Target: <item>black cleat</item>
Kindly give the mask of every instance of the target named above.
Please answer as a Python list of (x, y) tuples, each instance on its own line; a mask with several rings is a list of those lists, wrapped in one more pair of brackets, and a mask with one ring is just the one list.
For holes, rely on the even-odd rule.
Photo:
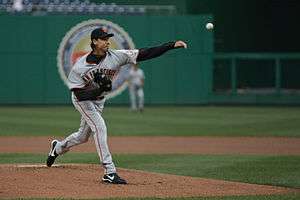
[(117, 173), (111, 173), (109, 174), (105, 174), (102, 179), (102, 181), (106, 183), (117, 184), (127, 184), (126, 180), (125, 180), (120, 177), (119, 177)]
[(57, 140), (53, 140), (51, 143), (50, 151), (48, 155), (47, 162), (47, 166), (50, 167), (52, 166), (54, 162), (58, 155), (55, 150), (55, 147), (58, 141)]

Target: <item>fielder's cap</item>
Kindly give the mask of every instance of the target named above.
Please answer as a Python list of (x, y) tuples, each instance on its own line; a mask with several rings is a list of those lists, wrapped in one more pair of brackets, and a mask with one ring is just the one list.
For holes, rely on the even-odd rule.
[(91, 33), (91, 40), (95, 39), (99, 39), (99, 38), (101, 39), (111, 37), (115, 36), (114, 35), (113, 33), (107, 33), (107, 31), (103, 28), (98, 28), (94, 29)]

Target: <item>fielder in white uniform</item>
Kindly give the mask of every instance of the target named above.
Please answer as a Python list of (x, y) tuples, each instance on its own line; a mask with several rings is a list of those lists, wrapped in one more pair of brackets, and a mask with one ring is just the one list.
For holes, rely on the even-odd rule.
[(93, 136), (98, 154), (104, 170), (103, 182), (117, 184), (127, 184), (126, 180), (119, 177), (107, 144), (107, 130), (104, 119), (102, 117), (102, 113), (105, 101), (105, 96), (111, 89), (111, 82), (117, 74), (121, 66), (128, 64), (136, 64), (137, 61), (142, 61), (157, 57), (169, 50), (177, 48), (187, 48), (187, 44), (182, 41), (170, 42), (155, 47), (131, 50), (113, 50), (109, 49), (109, 38), (114, 35), (107, 32), (101, 28), (97, 28), (92, 31), (91, 36), (91, 52), (81, 57), (74, 65), (68, 77), (68, 86), (72, 94), (72, 101), (74, 106), (81, 113), (81, 121), (79, 129), (61, 141), (55, 140), (51, 141), (50, 150), (47, 160), (47, 166), (51, 167), (57, 157), (69, 151), (71, 147), (87, 142), (90, 136)]
[(129, 90), (131, 105), (131, 110), (136, 111), (137, 109), (142, 112), (144, 108), (144, 89), (143, 91), (145, 77), (144, 74), (143, 70), (139, 68), (137, 64), (133, 64), (129, 72), (128, 81), (129, 86)]

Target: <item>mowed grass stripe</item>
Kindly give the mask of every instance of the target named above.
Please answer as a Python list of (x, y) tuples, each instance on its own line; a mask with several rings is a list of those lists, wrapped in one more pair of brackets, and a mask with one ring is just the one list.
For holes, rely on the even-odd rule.
[[(108, 105), (104, 110), (103, 115), (107, 123), (109, 135), (120, 135), (124, 136), (131, 135), (171, 135), (192, 136), (196, 135), (201, 136), (283, 136), (300, 137), (300, 107), (214, 107), (210, 106), (194, 107), (181, 106), (175, 107), (146, 107), (145, 113), (131, 113), (127, 107), (112, 107)], [(31, 135), (65, 136), (79, 129), (80, 115), (72, 106), (30, 106), (16, 107), (12, 106), (4, 107), (0, 107), (0, 136), (10, 136), (14, 135), (18, 136)]]

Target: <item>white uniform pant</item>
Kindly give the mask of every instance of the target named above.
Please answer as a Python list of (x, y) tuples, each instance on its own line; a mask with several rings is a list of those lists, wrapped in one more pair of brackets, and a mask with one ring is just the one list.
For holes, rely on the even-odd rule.
[(81, 113), (81, 120), (80, 127), (78, 131), (73, 133), (63, 140), (59, 142), (56, 146), (56, 151), (59, 155), (63, 154), (68, 151), (71, 147), (87, 142), (90, 136), (90, 135), (94, 135), (93, 136), (98, 154), (103, 166), (106, 174), (113, 173), (117, 172), (115, 166), (112, 160), (112, 157), (108, 147), (107, 140), (107, 129), (104, 120), (101, 115), (104, 105), (105, 99), (97, 101), (83, 101), (79, 102), (72, 93), (72, 100), (73, 104), (77, 110)]
[[(132, 110), (136, 110), (137, 108), (139, 109), (143, 109), (144, 107), (144, 96), (143, 87), (132, 84), (129, 87), (130, 98), (131, 104), (131, 108)], [(137, 99), (138, 97), (138, 105), (137, 102), (136, 97)]]

